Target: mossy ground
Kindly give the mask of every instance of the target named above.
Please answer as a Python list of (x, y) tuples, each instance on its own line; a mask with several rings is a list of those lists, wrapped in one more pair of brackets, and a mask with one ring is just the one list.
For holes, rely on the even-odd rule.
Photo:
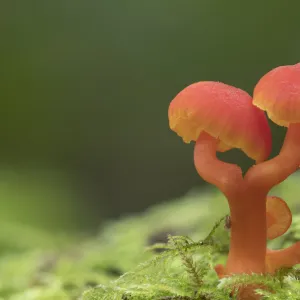
[[(153, 207), (142, 214), (126, 217), (116, 221), (108, 222), (95, 237), (79, 237), (55, 236), (21, 225), (0, 223), (0, 300), (63, 300), (80, 299), (87, 300), (118, 299), (122, 300), (149, 299), (167, 300), (218, 299), (233, 299), (229, 296), (232, 286), (250, 282), (257, 283), (262, 282), (276, 293), (263, 292), (266, 299), (300, 299), (300, 283), (297, 269), (289, 270), (282, 270), (274, 277), (244, 276), (219, 281), (213, 269), (214, 264), (225, 262), (228, 249), (229, 233), (224, 227), (223, 217), (228, 213), (227, 203), (222, 195), (214, 190), (194, 191), (180, 199)], [(272, 194), (280, 196), (287, 201), (294, 215), (293, 225), (286, 234), (270, 243), (270, 247), (279, 248), (287, 246), (300, 238), (300, 222), (299, 175), (294, 175), (275, 189)]]

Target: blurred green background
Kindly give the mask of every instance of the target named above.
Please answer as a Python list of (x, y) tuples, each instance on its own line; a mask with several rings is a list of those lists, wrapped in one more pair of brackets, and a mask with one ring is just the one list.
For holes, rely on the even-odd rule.
[[(169, 103), (178, 92), (190, 83), (202, 80), (212, 80), (221, 81), (241, 88), (251, 93), (255, 84), (264, 73), (279, 65), (297, 63), (300, 59), (299, 19), (300, 2), (276, 0), (270, 1), (185, 1), (97, 0), (81, 1), (77, 0), (41, 1), (3, 1), (0, 5), (1, 50), (0, 97), (2, 106), (0, 114), (1, 157), (0, 190), (0, 218), (41, 226), (53, 230), (88, 230), (96, 228), (104, 219), (143, 210), (150, 205), (182, 195), (192, 188), (203, 183), (194, 170), (192, 153), (194, 145), (185, 145), (168, 127), (167, 111)], [(246, 168), (252, 163), (240, 151), (231, 151), (221, 157), (237, 163)], [(278, 151), (285, 131), (272, 125), (274, 136), (273, 156)]]

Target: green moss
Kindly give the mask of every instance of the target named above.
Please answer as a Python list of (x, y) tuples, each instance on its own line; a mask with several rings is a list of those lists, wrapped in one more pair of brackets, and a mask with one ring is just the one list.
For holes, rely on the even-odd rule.
[[(260, 292), (265, 295), (265, 299), (299, 299), (299, 273), (297, 269), (283, 270), (273, 277), (261, 276), (238, 276), (219, 281), (213, 269), (214, 265), (224, 262), (228, 251), (229, 233), (224, 228), (224, 217), (228, 212), (227, 204), (223, 196), (216, 191), (199, 191), (195, 190), (181, 199), (159, 205), (149, 209), (144, 213), (109, 222), (102, 228), (97, 236), (82, 239), (72, 237), (56, 236), (37, 230), (19, 225), (0, 222), (0, 299), (11, 300), (58, 300), (62, 299), (105, 300), (117, 300), (154, 299), (163, 300), (228, 299), (233, 286), (241, 285), (251, 282), (264, 284), (277, 293)], [(293, 224), (288, 233), (269, 244), (274, 248), (284, 247), (299, 239), (300, 219), (298, 197), (299, 175), (294, 175), (280, 186), (274, 189), (273, 194), (283, 197), (289, 204), (295, 216)]]

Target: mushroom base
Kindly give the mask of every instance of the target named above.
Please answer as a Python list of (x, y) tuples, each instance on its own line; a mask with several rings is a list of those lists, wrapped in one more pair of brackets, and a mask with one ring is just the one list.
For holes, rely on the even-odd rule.
[(228, 199), (231, 217), (231, 234), (230, 249), (225, 271), (226, 274), (236, 274), (245, 273), (249, 274), (254, 273), (265, 273), (265, 267), (266, 246), (267, 234), (266, 209), (266, 199), (267, 195), (263, 193), (254, 192), (244, 185), (239, 187), (240, 190), (233, 199)]

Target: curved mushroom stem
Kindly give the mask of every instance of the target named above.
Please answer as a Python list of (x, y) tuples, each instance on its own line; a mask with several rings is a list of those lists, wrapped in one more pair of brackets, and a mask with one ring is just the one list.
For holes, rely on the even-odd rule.
[(274, 186), (284, 181), (287, 177), (293, 173), (299, 168), (300, 164), (300, 123), (290, 124), (290, 125), (287, 131), (285, 139), (281, 150), (279, 154), (274, 158), (254, 166), (251, 168), (249, 170), (245, 176), (245, 180), (254, 188), (258, 187), (268, 191)]
[(223, 270), (219, 265), (216, 269), (220, 276), (238, 273), (263, 273), (265, 269), (266, 239), (266, 193), (258, 189), (252, 189), (244, 182), (241, 169), (236, 165), (223, 162), (216, 157), (216, 153), (218, 140), (203, 131), (196, 142), (194, 153), (194, 161), (197, 171), (202, 178), (218, 187), (225, 195), (229, 203), (231, 219), (231, 233), (230, 250), (226, 266)]
[(197, 171), (200, 176), (206, 181), (216, 186), (223, 192), (226, 197), (229, 197), (235, 190), (239, 182), (243, 180), (241, 168), (236, 165), (220, 161), (216, 156), (218, 140), (203, 131), (198, 138), (194, 150), (194, 163)]

